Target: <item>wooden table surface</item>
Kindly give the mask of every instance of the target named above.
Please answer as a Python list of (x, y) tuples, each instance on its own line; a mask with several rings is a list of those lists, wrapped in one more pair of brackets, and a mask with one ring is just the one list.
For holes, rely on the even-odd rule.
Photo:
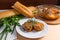
[(36, 39), (28, 39), (23, 37), (19, 35), (17, 35), (18, 39), (21, 40), (60, 40), (60, 25), (48, 25), (48, 34), (42, 38)]

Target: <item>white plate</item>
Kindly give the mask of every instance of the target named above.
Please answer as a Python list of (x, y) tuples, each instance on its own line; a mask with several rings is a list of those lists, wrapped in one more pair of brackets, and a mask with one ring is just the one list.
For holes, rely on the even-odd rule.
[[(38, 38), (42, 37), (46, 35), (48, 31), (48, 28), (46, 23), (40, 20), (34, 18), (31, 20), (35, 20), (44, 24), (44, 29), (42, 31), (36, 32), (27, 32), (23, 31), (21, 27), (17, 26), (16, 27), (16, 31), (22, 36), (28, 38)], [(21, 25), (28, 21), (29, 19), (30, 18), (26, 18), (19, 21), (19, 22)]]

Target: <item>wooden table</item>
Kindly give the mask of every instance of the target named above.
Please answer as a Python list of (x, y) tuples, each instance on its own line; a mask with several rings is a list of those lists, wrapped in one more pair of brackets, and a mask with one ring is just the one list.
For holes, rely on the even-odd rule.
[(42, 38), (36, 39), (28, 39), (23, 37), (19, 35), (20, 36), (17, 35), (19, 39), (20, 40), (60, 40), (60, 25), (48, 25), (48, 34)]

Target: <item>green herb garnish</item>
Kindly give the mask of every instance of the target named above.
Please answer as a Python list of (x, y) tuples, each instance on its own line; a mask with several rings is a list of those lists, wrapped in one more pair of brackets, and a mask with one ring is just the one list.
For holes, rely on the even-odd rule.
[[(14, 15), (16, 16), (7, 17), (9, 18), (4, 18), (0, 19), (0, 29), (2, 27), (6, 27), (4, 29), (0, 34), (0, 40), (2, 40), (5, 34), (5, 40), (6, 40), (8, 33), (9, 32), (13, 33), (16, 26), (20, 26), (19, 22), (17, 22), (23, 18), (25, 17), (21, 15)], [(11, 28), (12, 24), (14, 26), (12, 30)]]
[(31, 22), (31, 26), (33, 27), (34, 23), (38, 21), (34, 20), (30, 19), (30, 20), (27, 21), (30, 22)]

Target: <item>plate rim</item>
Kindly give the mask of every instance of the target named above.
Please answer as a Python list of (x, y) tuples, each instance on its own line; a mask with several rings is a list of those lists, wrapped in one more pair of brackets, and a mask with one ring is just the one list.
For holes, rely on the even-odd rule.
[[(40, 20), (41, 21), (45, 24), (47, 29), (46, 30), (45, 34), (39, 37), (33, 37), (34, 38), (40, 38), (46, 35), (47, 35), (48, 30), (48, 26), (47, 25), (44, 21)], [(18, 33), (18, 28), (17, 30), (18, 26), (16, 26), (16, 30), (18, 34), (22, 36), (26, 38), (32, 38), (32, 37), (28, 37), (21, 34), (20, 33), (19, 31)], [(21, 20), (26, 19), (30, 19), (28, 18), (24, 18)], [(35, 19), (34, 17), (33, 19)], [(37, 20), (39, 20), (38, 18)]]

